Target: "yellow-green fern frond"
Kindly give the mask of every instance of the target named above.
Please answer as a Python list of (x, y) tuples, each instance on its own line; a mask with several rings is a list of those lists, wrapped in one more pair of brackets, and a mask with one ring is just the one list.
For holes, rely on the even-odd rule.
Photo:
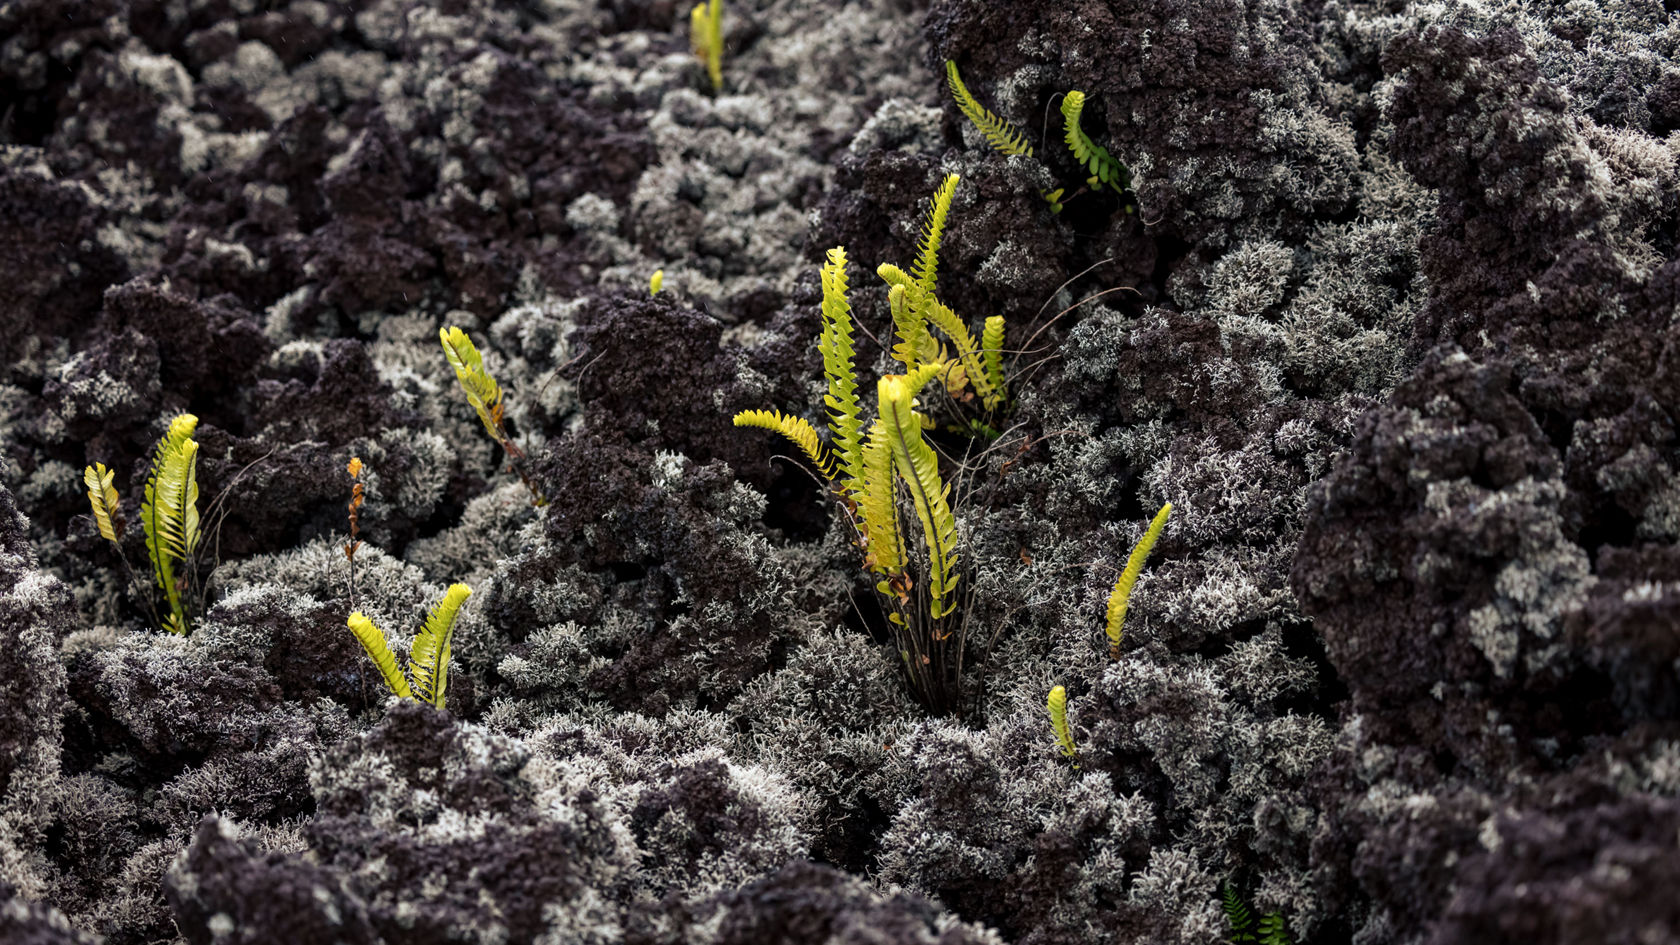
[(720, 91), (723, 83), (721, 64), (723, 45), (721, 25), (722, 11), (722, 0), (703, 0), (691, 9), (690, 37), (692, 50), (705, 66), (715, 92)]
[(928, 555), (929, 615), (937, 621), (955, 609), (957, 524), (949, 504), (949, 487), (939, 477), (937, 457), (922, 435), (922, 420), (915, 410), (915, 396), (941, 369), (936, 365), (925, 365), (906, 375), (891, 375), (881, 378), (878, 385), (879, 412), (900, 478), (904, 480), (918, 518), (922, 522)]
[(1063, 686), (1057, 685), (1048, 692), (1047, 706), (1053, 730), (1062, 754), (1071, 759), (1077, 757), (1077, 751), (1067, 718), (1066, 701), (1066, 694)]
[(196, 465), (198, 445), (192, 438), (198, 419), (192, 414), (182, 414), (173, 419), (168, 430), (157, 445), (145, 490), (141, 513), (149, 557), (157, 584), (164, 592), (169, 604), (169, 615), (165, 621), (166, 629), (178, 634), (186, 633), (187, 624), (175, 570), (177, 564), (184, 563), (196, 548), (198, 540)]
[[(953, 342), (965, 378), (971, 380), (988, 411), (1002, 404), (1002, 394), (983, 365), (980, 351), (967, 327), (951, 309), (935, 299), (929, 298), (923, 307), (927, 320)], [(947, 378), (947, 387), (954, 392), (963, 385), (957, 378)]]
[(649, 285), (650, 291), (650, 295), (657, 295), (662, 290), (664, 275), (663, 269), (657, 269), (651, 274)]
[(890, 263), (881, 263), (877, 269), (877, 275), (890, 286), (902, 286), (908, 288), (914, 285), (914, 281), (898, 267)]
[(820, 439), (814, 427), (804, 418), (785, 415), (775, 410), (744, 410), (734, 415), (733, 424), (738, 427), (754, 427), (780, 432), (802, 450), (812, 461), (826, 480), (833, 481), (835, 477), (834, 463)]
[(914, 284), (906, 285), (893, 284), (888, 293), (889, 307), (898, 340), (891, 353), (894, 358), (904, 364), (907, 372), (927, 364), (942, 364), (946, 359), (945, 350), (928, 330), (924, 309), (926, 305), (918, 306), (912, 301), (918, 297)]
[(854, 362), (851, 310), (847, 297), (847, 258), (843, 247), (836, 247), (828, 251), (827, 261), (821, 272), (823, 299), (821, 307), (822, 329), (818, 344), (829, 389), (823, 400), (829, 409), (829, 429), (842, 478), (841, 485), (847, 494), (855, 497), (863, 488), (861, 448), (862, 428)]
[(1164, 504), (1132, 551), (1125, 568), (1113, 587), (1107, 606), (1106, 632), (1111, 644), (1111, 652), (1117, 650), (1122, 638), (1123, 624), (1129, 605), (1130, 594), (1145, 562), (1166, 524), (1173, 507), (1170, 502)]
[(984, 363), (984, 373), (999, 400), (998, 404), (988, 405), (995, 408), (1008, 396), (1003, 374), (1002, 361), (1004, 338), (1004, 320), (1002, 316), (994, 315), (985, 319), (982, 337), (982, 352)]
[(414, 698), (406, 678), (396, 664), (395, 658), (387, 643), (385, 635), (361, 611), (350, 613), (346, 624), (374, 664), (388, 688), (397, 696), (407, 699)]
[(913, 266), (913, 274), (918, 297), (911, 298), (912, 305), (919, 304), (920, 297), (931, 296), (936, 289), (938, 260), (938, 253), (942, 243), (942, 236), (952, 200), (960, 176), (954, 174), (948, 174), (930, 201), (922, 228), (916, 261)]
[(947, 79), (953, 96), (960, 110), (981, 132), (996, 150), (1011, 155), (1031, 156), (1033, 152), (1024, 135), (1011, 125), (980, 105), (963, 83), (955, 63), (946, 59)]
[(93, 515), (102, 537), (115, 543), (119, 542), (122, 526), (118, 493), (114, 486), (114, 473), (102, 464), (85, 467), (84, 482), (88, 488), (88, 495)]
[[(878, 417), (871, 425), (862, 449), (862, 460), (864, 487), (857, 500), (866, 552), (866, 566), (873, 572), (890, 576), (902, 573), (905, 559), (902, 536), (899, 530), (895, 499), (895, 483), (893, 469), (893, 452), (883, 422)], [(883, 582), (879, 588), (883, 594), (891, 594)]]
[(506, 438), (502, 425), (503, 415), (502, 391), (496, 381), (485, 370), (482, 357), (468, 336), (461, 329), (451, 326), (439, 330), (440, 341), (460, 385), (490, 435), (500, 443)]
[(411, 647), (409, 664), (416, 698), (437, 708), (444, 709), (452, 638), (457, 615), (463, 603), (472, 592), (466, 584), (456, 583), (448, 588), (444, 597), (430, 612), (424, 626), (414, 639)]
[(1075, 90), (1067, 92), (1062, 101), (1061, 110), (1064, 117), (1065, 141), (1078, 162), (1092, 175), (1091, 182), (1094, 187), (1108, 186), (1117, 191), (1123, 191), (1125, 184), (1125, 171), (1118, 161), (1104, 148), (1091, 140), (1080, 127), (1080, 120), (1085, 99), (1083, 92)]

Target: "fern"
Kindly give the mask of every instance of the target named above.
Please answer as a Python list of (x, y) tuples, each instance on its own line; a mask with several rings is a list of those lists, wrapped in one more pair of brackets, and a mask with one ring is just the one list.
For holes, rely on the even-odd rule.
[(705, 66), (715, 92), (720, 92), (723, 82), (721, 62), (723, 50), (721, 21), (722, 17), (722, 0), (703, 0), (691, 9), (690, 30), (691, 49)]
[[(907, 372), (925, 364), (942, 364), (945, 359), (945, 352), (928, 331), (925, 317), (915, 304), (916, 290), (913, 282), (903, 285), (889, 280), (889, 309), (898, 339), (891, 353), (893, 358), (901, 362)], [(895, 274), (902, 275), (895, 267), (891, 267)], [(882, 269), (890, 268), (884, 263)]]
[(95, 520), (102, 537), (120, 545), (120, 538), (124, 524), (120, 516), (119, 496), (114, 486), (114, 473), (101, 463), (86, 467), (84, 474), (84, 481), (88, 488), (88, 496)]
[(198, 488), (196, 480), (197, 443), (191, 438), (196, 429), (197, 418), (189, 413), (175, 417), (155, 450), (141, 511), (148, 553), (158, 587), (163, 590), (169, 606), (169, 614), (163, 619), (165, 629), (178, 635), (187, 633), (188, 624), (176, 571), (177, 565), (185, 565), (196, 550), (199, 538)]
[(1085, 99), (1084, 92), (1073, 90), (1064, 95), (1061, 107), (1065, 128), (1065, 141), (1078, 162), (1092, 175), (1088, 183), (1097, 190), (1106, 185), (1118, 192), (1123, 192), (1126, 185), (1126, 173), (1124, 168), (1106, 149), (1092, 141), (1079, 126)]
[(513, 469), (532, 494), (535, 506), (546, 505), (546, 498), (525, 472), (523, 462), (525, 454), (506, 431), (502, 389), (484, 367), (482, 356), (465, 332), (455, 326), (439, 329), (440, 342), (461, 387), (490, 436), (507, 454)]
[(1053, 729), (1062, 754), (1071, 759), (1077, 758), (1077, 751), (1067, 718), (1066, 693), (1063, 686), (1057, 685), (1048, 692), (1047, 707)]
[(493, 439), (500, 443), (507, 439), (504, 426), (502, 390), (492, 376), (485, 370), (481, 354), (464, 331), (452, 326), (439, 329), (439, 337), (447, 359), (470, 403)]
[(411, 643), (406, 677), (400, 668), (383, 632), (358, 610), (347, 618), (347, 625), (373, 663), (391, 692), (401, 698), (420, 701), (444, 710), (454, 629), (460, 608), (472, 591), (466, 584), (457, 583), (450, 586), (443, 597), (430, 611), (424, 625)]
[(387, 643), (385, 634), (359, 610), (350, 614), (346, 624), (370, 658), (387, 686), (393, 694), (405, 699), (413, 699), (413, 694), (401, 670), (397, 667), (395, 657)]
[(454, 626), (461, 605), (472, 592), (466, 584), (456, 583), (448, 588), (444, 597), (430, 612), (424, 626), (412, 643), (410, 654), (410, 673), (416, 698), (438, 708), (444, 708), (448, 677), (448, 670)]
[(956, 522), (948, 501), (949, 488), (939, 477), (937, 457), (922, 435), (922, 420), (915, 412), (915, 395), (940, 371), (937, 365), (924, 365), (908, 375), (891, 375), (881, 378), (878, 384), (879, 410), (893, 454), (895, 468), (907, 487), (915, 513), (922, 524), (929, 561), (930, 616), (936, 621), (951, 613), (955, 606)]
[(930, 296), (935, 292), (937, 280), (938, 253), (942, 243), (943, 232), (954, 193), (959, 180), (959, 175), (949, 173), (929, 202), (922, 229), (917, 258), (913, 268), (915, 287), (918, 298)]
[(1260, 919), (1257, 928), (1257, 934), (1259, 945), (1292, 945), (1292, 940), (1288, 934), (1286, 924), (1281, 914), (1274, 912), (1265, 915)]
[(828, 250), (827, 261), (821, 272), (823, 299), (821, 307), (822, 329), (818, 344), (828, 385), (824, 401), (829, 410), (829, 428), (838, 462), (845, 494), (854, 498), (863, 491), (862, 446), (862, 426), (855, 371), (851, 311), (847, 296), (847, 259), (843, 246)]
[(1006, 390), (1002, 367), (1002, 358), (1004, 339), (1004, 321), (1002, 316), (994, 315), (985, 319), (982, 337), (982, 353), (984, 364), (984, 374), (992, 388), (998, 393), (1000, 401), (1004, 398)]
[(1123, 632), (1123, 624), (1129, 605), (1129, 598), (1145, 561), (1165, 526), (1172, 510), (1172, 505), (1169, 501), (1159, 510), (1146, 531), (1132, 550), (1125, 568), (1114, 585), (1107, 604), (1106, 633), (1110, 641), (1111, 655), (1117, 655)]
[(649, 282), (650, 295), (655, 296), (659, 294), (663, 287), (664, 274), (663, 269), (656, 269), (651, 276)]
[[(905, 556), (894, 500), (893, 453), (883, 421), (878, 417), (872, 424), (862, 450), (863, 489), (857, 500), (866, 554), (865, 566), (873, 572), (890, 576), (902, 574), (905, 566)], [(884, 579), (876, 588), (884, 595), (893, 594)]]
[(981, 132), (995, 149), (1005, 154), (1031, 157), (1033, 152), (1024, 135), (1006, 121), (999, 118), (977, 102), (963, 83), (955, 63), (947, 59), (945, 63), (948, 83), (953, 96), (960, 110)]
[(1234, 945), (1247, 945), (1256, 941), (1254, 920), (1251, 911), (1238, 893), (1228, 884), (1223, 884), (1221, 889), (1222, 907), (1231, 931), (1230, 942)]
[(832, 459), (814, 427), (804, 418), (785, 415), (775, 410), (742, 410), (733, 417), (733, 425), (739, 427), (754, 427), (780, 432), (802, 450), (813, 463), (826, 480), (833, 482), (836, 470)]
[[(926, 320), (952, 340), (966, 380), (971, 380), (986, 409), (991, 410), (1001, 406), (1003, 398), (1001, 387), (1001, 360), (997, 375), (998, 384), (993, 382), (993, 374), (982, 364), (982, 353), (967, 327), (951, 309), (936, 299), (929, 298), (924, 305)], [(997, 322), (1000, 347), (1002, 325), (1001, 316)], [(947, 388), (959, 386), (948, 383)]]

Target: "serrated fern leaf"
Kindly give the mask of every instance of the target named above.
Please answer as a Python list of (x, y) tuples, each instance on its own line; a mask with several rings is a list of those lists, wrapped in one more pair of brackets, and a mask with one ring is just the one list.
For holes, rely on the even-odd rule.
[(918, 306), (914, 301), (918, 296), (916, 287), (912, 283), (908, 285), (892, 284), (888, 294), (889, 308), (894, 324), (897, 341), (891, 352), (894, 359), (900, 361), (908, 372), (927, 364), (942, 365), (947, 358), (944, 349), (928, 330), (924, 306)]
[(942, 244), (942, 236), (954, 193), (960, 177), (955, 174), (948, 174), (930, 201), (921, 232), (917, 258), (913, 266), (913, 273), (917, 298), (912, 299), (913, 304), (919, 303), (921, 297), (931, 296), (935, 292), (937, 280), (938, 254)]
[(440, 709), (445, 708), (445, 702), (452, 637), (457, 616), (463, 603), (472, 592), (466, 584), (456, 583), (448, 588), (444, 597), (430, 612), (424, 626), (414, 639), (410, 651), (410, 669), (415, 697)]
[(753, 427), (780, 432), (802, 450), (826, 479), (832, 482), (836, 473), (833, 460), (813, 426), (804, 418), (785, 415), (775, 410), (744, 410), (734, 415), (733, 424), (738, 427)]
[(349, 614), (347, 625), (375, 666), (388, 688), (397, 696), (412, 700), (413, 694), (388, 645), (384, 634), (360, 610)]
[(998, 402), (987, 406), (993, 409), (1000, 405), (1007, 396), (1002, 364), (1005, 322), (1002, 316), (994, 315), (985, 319), (982, 337), (982, 353), (984, 364), (984, 373), (991, 387), (997, 395)]
[(198, 527), (196, 471), (197, 445), (191, 438), (196, 429), (197, 417), (188, 413), (175, 417), (156, 448), (142, 503), (141, 515), (148, 553), (158, 587), (164, 591), (169, 605), (169, 615), (165, 620), (165, 628), (178, 635), (186, 632), (187, 623), (174, 566), (184, 562), (197, 545)]
[(977, 102), (963, 83), (955, 63), (946, 59), (946, 74), (953, 97), (962, 113), (976, 126), (996, 150), (1006, 154), (1031, 156), (1033, 152), (1024, 135), (1006, 121), (998, 117)]
[(904, 480), (915, 511), (922, 524), (928, 556), (929, 614), (936, 621), (955, 609), (954, 593), (957, 580), (956, 523), (949, 504), (949, 487), (939, 477), (937, 457), (922, 435), (922, 421), (913, 408), (915, 395), (940, 371), (938, 365), (925, 365), (906, 375), (891, 375), (881, 378), (878, 386), (879, 410), (900, 478)]
[[(927, 298), (924, 308), (927, 322), (940, 330), (953, 343), (965, 378), (972, 381), (987, 409), (992, 409), (1002, 403), (1001, 391), (993, 384), (990, 375), (983, 365), (980, 350), (968, 328), (951, 309), (933, 298)], [(954, 379), (947, 379), (947, 387), (954, 392), (964, 385)]]
[(824, 299), (821, 306), (822, 330), (818, 344), (829, 389), (823, 400), (829, 409), (829, 429), (842, 478), (841, 485), (847, 495), (854, 497), (863, 490), (862, 451), (862, 428), (854, 362), (851, 310), (847, 297), (847, 260), (843, 246), (828, 251), (828, 260), (820, 273)]
[(1239, 894), (1228, 884), (1223, 884), (1221, 892), (1222, 907), (1231, 930), (1230, 942), (1234, 945), (1248, 945), (1255, 942), (1253, 915)]
[(1047, 702), (1047, 708), (1060, 750), (1067, 758), (1077, 758), (1077, 750), (1071, 732), (1067, 717), (1065, 688), (1058, 684), (1049, 691)]
[(440, 342), (461, 387), (490, 435), (499, 443), (504, 441), (502, 390), (484, 367), (482, 356), (465, 332), (452, 326), (439, 330)]
[(1259, 945), (1292, 945), (1292, 940), (1288, 934), (1286, 924), (1281, 914), (1275, 912), (1264, 915), (1259, 921), (1256, 932)]
[(84, 474), (84, 482), (88, 488), (88, 496), (93, 515), (102, 537), (115, 543), (119, 542), (121, 525), (119, 496), (114, 486), (114, 473), (101, 463), (86, 467)]
[(1123, 624), (1129, 605), (1129, 597), (1145, 561), (1165, 526), (1173, 508), (1169, 501), (1159, 511), (1130, 554), (1127, 564), (1114, 586), (1107, 605), (1106, 633), (1111, 643), (1111, 647), (1117, 648), (1122, 640)]
[(895, 500), (895, 482), (893, 468), (893, 453), (884, 424), (878, 417), (871, 425), (862, 449), (863, 489), (857, 500), (866, 553), (866, 566), (873, 572), (890, 576), (903, 573), (905, 559), (902, 536), (899, 529)]
[(1075, 90), (1065, 94), (1060, 108), (1064, 117), (1065, 142), (1078, 162), (1092, 175), (1093, 186), (1108, 186), (1117, 191), (1123, 191), (1125, 184), (1125, 171), (1118, 161), (1104, 148), (1091, 140), (1080, 127), (1080, 120), (1085, 99), (1083, 92)]

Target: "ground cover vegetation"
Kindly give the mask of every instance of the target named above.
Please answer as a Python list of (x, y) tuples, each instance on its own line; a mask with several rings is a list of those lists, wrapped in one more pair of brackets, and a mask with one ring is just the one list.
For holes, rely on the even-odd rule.
[(1674, 312), (1680, 304), (1680, 22), (1660, 4), (939, 0), (630, 2), (21, 0), (0, 12), (0, 508), (0, 940), (47, 943), (1182, 943), (1680, 942), (1673, 841), (1680, 826), (1680, 675), (1675, 671), (1680, 493)]

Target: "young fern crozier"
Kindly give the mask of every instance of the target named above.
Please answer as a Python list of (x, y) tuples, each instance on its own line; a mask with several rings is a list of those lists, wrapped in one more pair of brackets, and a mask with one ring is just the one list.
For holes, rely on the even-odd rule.
[(1107, 150), (1090, 139), (1081, 128), (1080, 123), (1085, 97), (1083, 92), (1076, 90), (1065, 93), (1061, 106), (1064, 122), (1065, 141), (1075, 158), (1089, 173), (1088, 185), (1095, 190), (1107, 186), (1117, 192), (1123, 192), (1129, 184), (1128, 175), (1125, 169)]
[[(1006, 155), (1033, 156), (1034, 151), (1021, 131), (982, 106), (973, 96), (963, 82), (955, 62), (947, 59), (945, 63), (948, 84), (959, 110), (981, 133), (995, 150)], [(1060, 201), (1065, 190), (1058, 188), (1039, 192), (1050, 205), (1051, 214), (1059, 213), (1064, 207)]]

